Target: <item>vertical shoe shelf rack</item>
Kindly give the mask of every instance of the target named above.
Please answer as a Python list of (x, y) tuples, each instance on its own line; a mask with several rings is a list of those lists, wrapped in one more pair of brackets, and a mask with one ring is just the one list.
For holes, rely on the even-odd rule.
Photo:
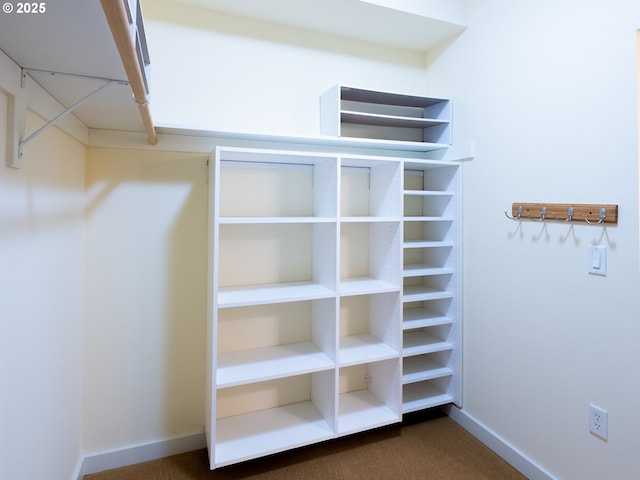
[[(403, 413), (461, 401), (460, 383), (459, 244), (459, 163), (403, 156), (375, 155), (347, 152), (337, 139), (334, 154), (316, 149), (216, 147), (210, 163), (210, 235), (206, 430), (211, 469), (401, 421)], [(419, 143), (418, 151), (440, 150), (450, 144), (450, 101), (337, 87), (322, 97), (323, 135), (357, 138), (381, 151)], [(331, 131), (327, 116), (334, 118)]]

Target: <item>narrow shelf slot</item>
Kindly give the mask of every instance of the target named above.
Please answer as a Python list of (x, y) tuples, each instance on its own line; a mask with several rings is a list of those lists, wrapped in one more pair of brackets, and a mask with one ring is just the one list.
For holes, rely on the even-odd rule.
[(450, 308), (450, 299), (444, 299), (427, 302), (419, 302), (415, 304), (407, 304), (403, 314), (403, 329), (406, 330), (423, 328), (441, 325), (448, 325), (453, 323), (452, 317), (448, 315)]
[(453, 369), (439, 361), (432, 355), (420, 355), (403, 359), (403, 384), (407, 384), (439, 378), (453, 375)]
[(453, 349), (453, 344), (449, 341), (435, 335), (430, 330), (432, 329), (424, 329), (426, 330), (407, 331), (404, 333), (403, 354), (405, 357), (449, 350)]
[(447, 404), (453, 402), (453, 396), (445, 391), (439, 388), (429, 381), (417, 382), (409, 384), (403, 386), (403, 413), (408, 413), (419, 410)]

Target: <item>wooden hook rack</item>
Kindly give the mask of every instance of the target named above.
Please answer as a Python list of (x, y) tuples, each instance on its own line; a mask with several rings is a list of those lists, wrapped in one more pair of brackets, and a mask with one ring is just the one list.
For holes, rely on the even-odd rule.
[(618, 224), (618, 204), (569, 204), (547, 203), (513, 203), (510, 218), (518, 220), (552, 221), (567, 222), (585, 222), (591, 224), (599, 224), (603, 223), (612, 224)]

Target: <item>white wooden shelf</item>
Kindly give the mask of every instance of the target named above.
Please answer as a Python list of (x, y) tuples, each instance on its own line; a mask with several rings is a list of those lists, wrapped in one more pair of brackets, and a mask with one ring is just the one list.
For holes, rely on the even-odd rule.
[(424, 328), (442, 325), (447, 325), (453, 323), (453, 319), (448, 316), (433, 312), (429, 310), (421, 308), (405, 309), (403, 315), (403, 330)]
[(339, 366), (348, 366), (358, 364), (397, 358), (399, 354), (398, 350), (369, 334), (364, 334), (360, 335), (348, 336), (340, 338), (339, 356)]
[(450, 275), (454, 273), (454, 269), (450, 267), (435, 267), (430, 265), (420, 264), (418, 265), (405, 265), (403, 271), (404, 277), (427, 276), (438, 275)]
[(308, 342), (225, 353), (219, 355), (217, 374), (217, 388), (231, 387), (248, 383), (269, 380), (286, 376), (291, 376), (319, 371), (333, 368), (335, 364), (331, 358), (312, 343)]
[(403, 384), (408, 384), (453, 375), (453, 369), (434, 360), (425, 356), (418, 356), (404, 359), (403, 364)]
[(434, 386), (428, 382), (417, 382), (408, 384), (403, 387), (403, 414), (447, 404), (454, 402), (454, 396), (443, 391)]
[(440, 241), (418, 240), (414, 240), (410, 241), (405, 241), (403, 244), (403, 248), (407, 249), (412, 248), (449, 248), (454, 246), (454, 242), (450, 241)]
[(432, 334), (427, 330), (419, 330), (417, 331), (405, 332), (404, 336), (403, 353), (405, 357), (448, 350), (453, 349), (453, 344), (450, 342), (437, 337)]
[(415, 128), (422, 129), (442, 125), (448, 125), (450, 121), (433, 119), (404, 116), (379, 114), (355, 111), (347, 110), (341, 110), (341, 121), (344, 123), (383, 126), (407, 128)]
[(339, 137), (364, 138), (375, 140), (386, 140), (396, 142), (409, 142), (440, 145), (445, 147), (451, 145), (451, 132), (450, 125), (451, 109), (449, 99), (443, 99), (360, 89), (338, 84), (321, 96), (321, 134)]
[(387, 405), (378, 399), (369, 390), (362, 390), (353, 392), (344, 393), (339, 396), (339, 408), (338, 431), (339, 435), (345, 435), (398, 422), (400, 418), (398, 412), (393, 410)]
[(449, 291), (444, 291), (435, 288), (419, 285), (421, 286), (412, 286), (404, 288), (403, 300), (405, 303), (449, 298), (453, 298), (453, 293)]
[(317, 409), (311, 401), (299, 403), (218, 419), (216, 427), (215, 450), (215, 465), (219, 467), (243, 461), (326, 440), (335, 437), (334, 429)]
[(288, 302), (329, 298), (335, 296), (335, 291), (317, 283), (307, 282), (290, 282), (292, 283), (236, 287), (220, 287), (218, 294), (218, 307), (221, 308)]
[(240, 225), (263, 224), (293, 224), (322, 223), (336, 223), (336, 217), (250, 217), (220, 217), (219, 222), (222, 225)]
[(397, 284), (390, 283), (383, 280), (372, 278), (360, 277), (362, 278), (341, 279), (339, 287), (339, 292), (341, 296), (361, 295), (369, 293), (377, 293), (396, 292), (400, 291), (400, 286)]

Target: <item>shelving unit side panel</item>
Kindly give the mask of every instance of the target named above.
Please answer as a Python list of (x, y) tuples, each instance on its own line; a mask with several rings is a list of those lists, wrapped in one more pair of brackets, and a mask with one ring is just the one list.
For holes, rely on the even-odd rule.
[(336, 297), (327, 299), (318, 300), (312, 301), (312, 337), (315, 344), (336, 364), (337, 362), (337, 352), (338, 348), (337, 339), (338, 309)]
[(335, 86), (320, 96), (320, 130), (322, 135), (333, 136), (340, 137), (340, 120), (341, 98), (341, 86)]
[(401, 222), (389, 222), (387, 223), (378, 223), (370, 225), (369, 234), (369, 243), (370, 247), (369, 262), (369, 274), (374, 278), (380, 279), (390, 283), (400, 285), (402, 274), (402, 226)]
[(211, 152), (208, 163), (208, 183), (210, 187), (208, 194), (208, 234), (207, 283), (209, 290), (207, 297), (206, 342), (205, 391), (205, 399), (207, 407), (205, 411), (205, 434), (208, 450), (210, 467), (213, 468), (215, 463), (216, 440), (216, 422), (215, 418), (216, 402), (216, 380), (215, 375), (217, 368), (217, 344), (215, 340), (217, 334), (218, 296), (218, 276), (217, 265), (219, 237), (219, 226), (218, 222), (219, 216), (219, 201), (217, 197), (219, 193), (219, 147)]
[(400, 292), (371, 295), (369, 297), (369, 306), (370, 316), (369, 329), (372, 335), (391, 347), (396, 351), (401, 352), (402, 336), (402, 304)]

